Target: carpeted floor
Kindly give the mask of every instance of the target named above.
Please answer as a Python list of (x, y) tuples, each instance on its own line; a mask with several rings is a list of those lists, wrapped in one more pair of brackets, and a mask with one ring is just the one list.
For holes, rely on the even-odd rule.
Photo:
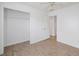
[(58, 43), (54, 37), (52, 37), (48, 39), (34, 44), (30, 45), (29, 42), (25, 42), (18, 44), (6, 47), (5, 48), (4, 56), (79, 56), (79, 49), (77, 48), (72, 47), (59, 42)]

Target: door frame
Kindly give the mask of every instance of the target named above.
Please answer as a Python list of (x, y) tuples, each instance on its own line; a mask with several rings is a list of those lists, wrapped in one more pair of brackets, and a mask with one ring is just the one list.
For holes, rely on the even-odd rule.
[[(49, 36), (51, 37), (52, 36), (56, 36), (57, 39), (57, 15), (53, 15), (55, 16), (49, 16), (49, 33), (50, 33)], [(51, 25), (53, 24), (50, 23), (53, 19), (54, 23), (54, 35), (52, 35), (52, 30)]]

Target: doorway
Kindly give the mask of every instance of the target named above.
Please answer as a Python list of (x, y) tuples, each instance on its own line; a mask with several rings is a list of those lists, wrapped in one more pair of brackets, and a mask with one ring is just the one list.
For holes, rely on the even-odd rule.
[(16, 10), (5, 8), (4, 9), (4, 45), (5, 47), (8, 46), (12, 45), (23, 42), (28, 41), (30, 41), (30, 17), (29, 13), (24, 12)]
[(56, 40), (57, 36), (57, 16), (49, 16), (49, 27), (50, 37), (54, 37)]

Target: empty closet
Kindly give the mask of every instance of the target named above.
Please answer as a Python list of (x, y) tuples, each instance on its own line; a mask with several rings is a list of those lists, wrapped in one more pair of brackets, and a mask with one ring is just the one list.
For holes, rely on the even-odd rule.
[(30, 39), (30, 17), (29, 13), (24, 12), (10, 9), (6, 8), (4, 8), (4, 46), (7, 46), (19, 43), (27, 41), (31, 40)]

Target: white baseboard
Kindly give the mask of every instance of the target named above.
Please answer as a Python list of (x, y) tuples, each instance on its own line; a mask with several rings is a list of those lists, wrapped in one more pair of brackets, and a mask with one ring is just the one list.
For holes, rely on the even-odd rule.
[(45, 37), (41, 39), (39, 39), (35, 41), (30, 41), (30, 44), (38, 43), (39, 42), (47, 39), (51, 36), (46, 36), (48, 37)]
[(26, 40), (22, 41), (20, 41), (9, 43), (8, 43), (5, 45), (3, 46), (5, 47), (13, 45), (24, 42), (26, 42)]
[(70, 46), (77, 48), (79, 48), (79, 44), (77, 45), (66, 42), (65, 41), (57, 40), (57, 41)]

